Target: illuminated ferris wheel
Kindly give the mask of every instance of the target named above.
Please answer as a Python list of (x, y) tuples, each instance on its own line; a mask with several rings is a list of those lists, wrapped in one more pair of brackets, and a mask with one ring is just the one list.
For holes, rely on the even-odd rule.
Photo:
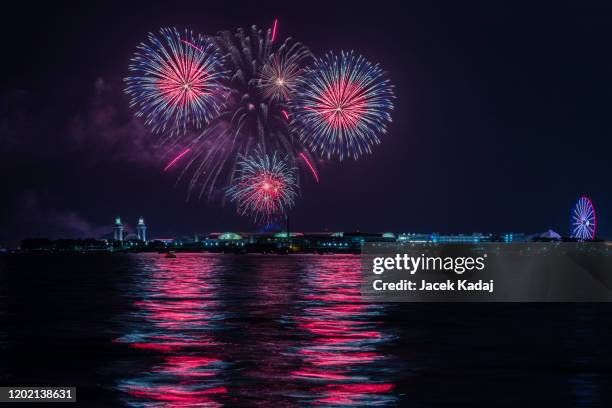
[(586, 196), (582, 196), (573, 208), (571, 213), (570, 230), (571, 237), (581, 240), (590, 240), (594, 239), (596, 230), (596, 215), (594, 207), (590, 199)]

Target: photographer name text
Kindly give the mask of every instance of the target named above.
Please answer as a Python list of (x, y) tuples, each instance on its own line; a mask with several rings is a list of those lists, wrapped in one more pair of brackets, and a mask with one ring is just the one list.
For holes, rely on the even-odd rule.
[(476, 291), (493, 293), (494, 289), (494, 280), (484, 281), (485, 280), (470, 281), (466, 279), (452, 280), (448, 280), (444, 282), (432, 282), (424, 279), (418, 280), (402, 280), (395, 282), (388, 282), (378, 279), (373, 281), (373, 289), (377, 291), (415, 291), (428, 292), (451, 291)]

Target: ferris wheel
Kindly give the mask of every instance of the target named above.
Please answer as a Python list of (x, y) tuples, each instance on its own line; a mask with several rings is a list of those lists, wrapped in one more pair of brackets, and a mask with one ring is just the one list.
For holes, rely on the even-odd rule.
[(570, 232), (571, 237), (581, 240), (594, 240), (596, 229), (596, 215), (594, 207), (590, 199), (583, 195), (577, 202), (571, 211)]

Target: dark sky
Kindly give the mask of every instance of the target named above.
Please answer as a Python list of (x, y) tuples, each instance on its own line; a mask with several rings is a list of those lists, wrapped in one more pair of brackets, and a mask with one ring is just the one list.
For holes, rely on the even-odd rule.
[(370, 156), (354, 161), (319, 164), (320, 184), (304, 177), (302, 195), (291, 215), (293, 228), (304, 230), (388, 230), (399, 232), (541, 231), (550, 228), (567, 234), (570, 207), (582, 193), (591, 197), (598, 211), (599, 236), (612, 236), (611, 148), (612, 113), (612, 5), (609, 1), (535, 2), (397, 2), (342, 3), (335, 1), (274, 3), (199, 0), (194, 2), (89, 2), (66, 6), (3, 5), (2, 64), (0, 82), (0, 167), (3, 175), (0, 244), (12, 246), (26, 236), (73, 237), (107, 233), (116, 214), (133, 227), (138, 216), (145, 216), (152, 237), (222, 230), (254, 230), (249, 220), (237, 216), (231, 205), (187, 199), (186, 185), (176, 183), (176, 173), (165, 173), (154, 144), (155, 140), (132, 115), (121, 89), (130, 56), (147, 33), (168, 25), (209, 34), (254, 24), (268, 28), (276, 16), (280, 18), (279, 36), (290, 36), (307, 44), (317, 56), (329, 50), (353, 49), (381, 64), (395, 84), (396, 107), (390, 132)]

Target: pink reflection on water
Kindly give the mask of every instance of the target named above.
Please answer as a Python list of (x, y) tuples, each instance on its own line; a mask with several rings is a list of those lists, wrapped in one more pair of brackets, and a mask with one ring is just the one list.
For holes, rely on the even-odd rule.
[(152, 371), (169, 374), (174, 374), (183, 377), (211, 377), (215, 375), (214, 365), (220, 363), (220, 360), (211, 358), (195, 356), (172, 356), (165, 359), (165, 363), (163, 367), (158, 367)]
[[(271, 256), (257, 256), (248, 261), (250, 263), (248, 284), (249, 292), (248, 310), (243, 311), (248, 317), (241, 325), (241, 336), (249, 340), (239, 346), (238, 359), (246, 365), (240, 372), (241, 380), (231, 391), (237, 395), (239, 400), (250, 401), (244, 406), (299, 406), (299, 403), (283, 401), (282, 398), (292, 386), (292, 379), (290, 372), (292, 365), (287, 358), (287, 352), (293, 345), (295, 341), (292, 335), (292, 327), (284, 327), (278, 324), (278, 320), (292, 304), (299, 287), (297, 280), (295, 267), (297, 262), (293, 257)], [(273, 404), (263, 401), (274, 401)]]
[(138, 360), (151, 363), (119, 383), (126, 405), (141, 407), (204, 407), (245, 402), (251, 406), (356, 405), (393, 405), (395, 385), (386, 379), (388, 361), (379, 348), (390, 340), (379, 322), (386, 306), (362, 304), (359, 292), (359, 257), (244, 256), (193, 254), (180, 254), (174, 259), (144, 254), (131, 292), (134, 311), (130, 314), (127, 334), (117, 339), (117, 343), (127, 345)]
[(181, 254), (176, 258), (165, 258), (159, 255), (139, 255), (143, 261), (142, 268), (134, 293), (139, 299), (132, 302), (135, 308), (134, 319), (142, 322), (140, 329), (120, 338), (115, 342), (126, 343), (132, 348), (159, 355), (161, 362), (133, 378), (123, 381), (118, 387), (133, 398), (135, 405), (173, 407), (220, 406), (219, 398), (228, 392), (221, 377), (225, 365), (221, 358), (214, 355), (214, 349), (220, 345), (213, 335), (215, 324), (224, 317), (219, 311), (221, 307), (218, 297), (218, 258), (187, 254)]
[(394, 388), (393, 383), (381, 382), (379, 377), (369, 375), (368, 367), (383, 363), (384, 357), (378, 350), (379, 344), (388, 340), (378, 328), (379, 324), (375, 319), (381, 306), (362, 303), (360, 295), (360, 265), (358, 257), (344, 257), (330, 261), (327, 257), (325, 268), (320, 267), (315, 260), (308, 270), (307, 279), (301, 298), (305, 306), (301, 312), (294, 316), (298, 328), (308, 334), (307, 339), (296, 351), (302, 362), (302, 367), (291, 373), (294, 378), (311, 384), (308, 392), (314, 404), (331, 405), (385, 405), (394, 401), (394, 397), (389, 394)]
[(318, 366), (335, 366), (347, 364), (368, 364), (380, 357), (379, 354), (372, 352), (351, 352), (339, 354), (335, 352), (330, 352), (316, 351), (304, 349), (305, 350), (300, 350), (300, 354), (306, 359), (307, 358)]
[(325, 386), (314, 390), (326, 396), (316, 401), (320, 404), (349, 405), (353, 405), (359, 398), (363, 398), (363, 396), (381, 393), (388, 393), (394, 389), (394, 385), (389, 383), (375, 383), (369, 384), (364, 383), (360, 384), (328, 384)]
[(193, 407), (197, 406), (214, 407), (219, 407), (223, 405), (216, 402), (210, 398), (216, 394), (226, 394), (228, 390), (224, 387), (216, 387), (203, 390), (193, 390), (183, 386), (157, 386), (159, 387), (134, 386), (129, 391), (132, 396), (139, 398), (168, 403), (161, 406), (166, 408)]

